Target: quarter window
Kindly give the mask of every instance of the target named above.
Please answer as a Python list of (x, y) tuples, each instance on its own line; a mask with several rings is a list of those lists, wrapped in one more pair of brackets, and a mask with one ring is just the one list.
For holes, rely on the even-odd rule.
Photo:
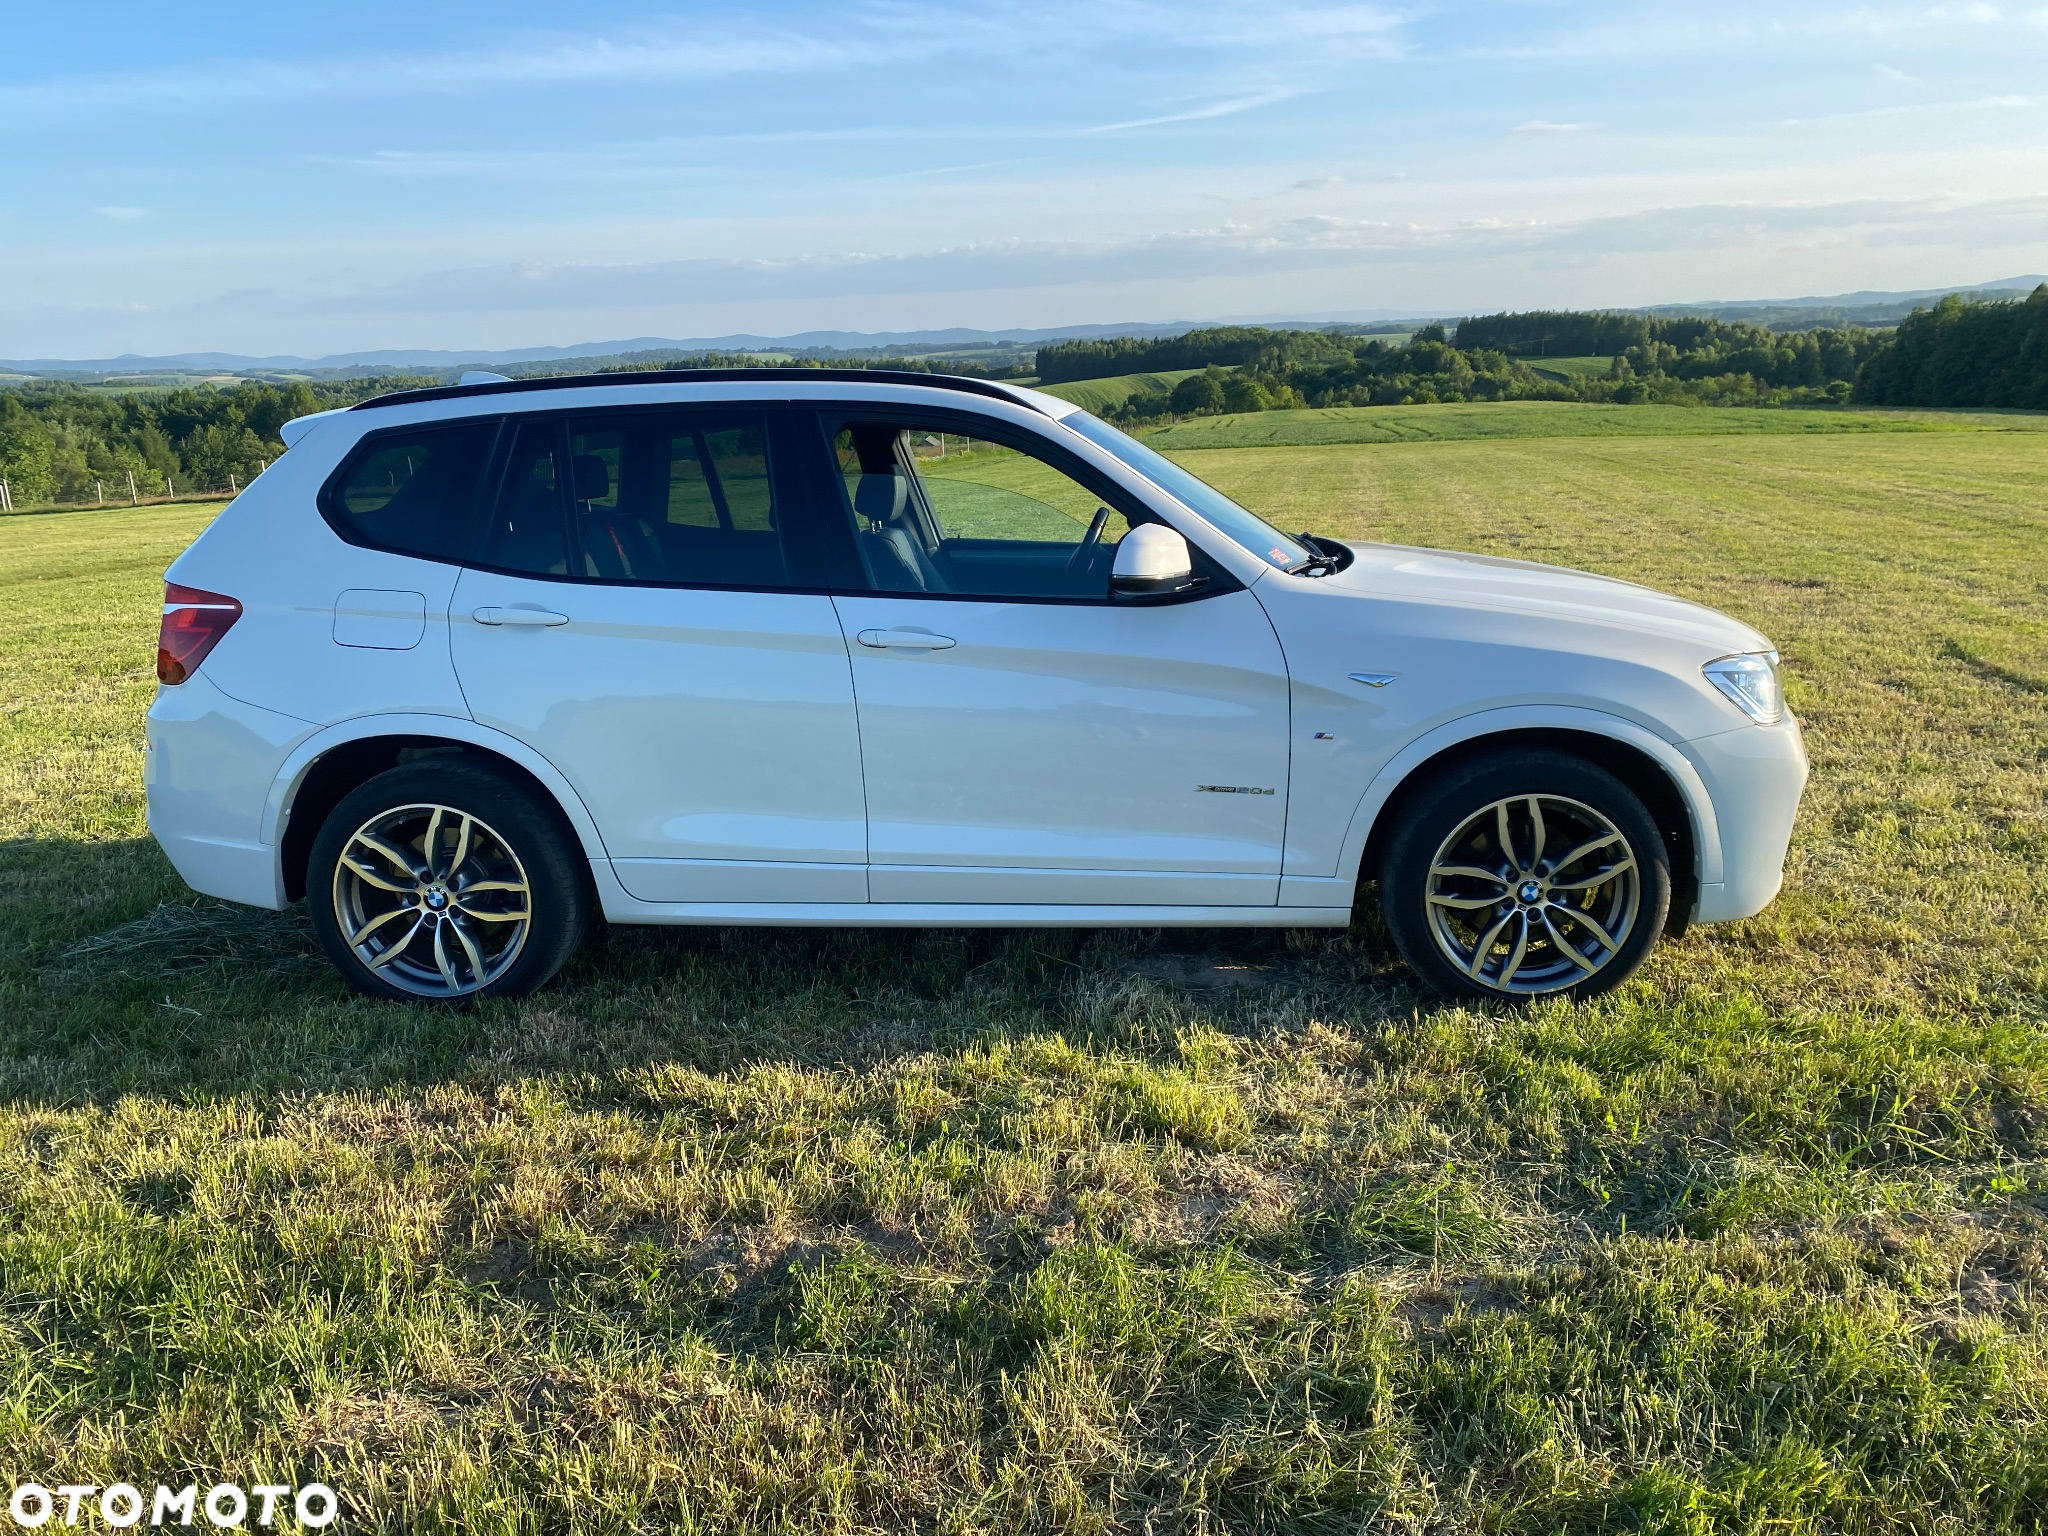
[(495, 436), (496, 421), (473, 421), (379, 436), (364, 442), (332, 483), (324, 504), (330, 521), (350, 542), (431, 559), (457, 561), (467, 554), (470, 518), (477, 487)]

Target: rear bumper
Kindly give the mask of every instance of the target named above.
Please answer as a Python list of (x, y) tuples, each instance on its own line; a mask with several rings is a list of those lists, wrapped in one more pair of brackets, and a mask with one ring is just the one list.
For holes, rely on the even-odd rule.
[(1686, 742), (1683, 749), (1696, 767), (1712, 802), (1721, 840), (1722, 881), (1701, 886), (1692, 920), (1703, 923), (1729, 921), (1753, 915), (1773, 901), (1782, 884), (1785, 858), (1809, 770), (1799, 724), (1789, 714), (1780, 726), (1745, 726)]
[(149, 828), (183, 880), (200, 893), (259, 907), (280, 909), (286, 905), (278, 847), (261, 837), (262, 812), (274, 781), (290, 750), (314, 730), (310, 723), (233, 700), (213, 685), (202, 671), (180, 686), (161, 688), (148, 714), (144, 777)]

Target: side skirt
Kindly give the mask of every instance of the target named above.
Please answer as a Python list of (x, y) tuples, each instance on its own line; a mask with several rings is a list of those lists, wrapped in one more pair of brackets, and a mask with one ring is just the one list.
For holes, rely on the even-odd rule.
[(888, 927), (1280, 927), (1346, 927), (1352, 919), (1351, 906), (1219, 906), (975, 904), (951, 903), (659, 903), (640, 901), (626, 894), (604, 861), (593, 861), (592, 872), (606, 919), (612, 923), (658, 925)]

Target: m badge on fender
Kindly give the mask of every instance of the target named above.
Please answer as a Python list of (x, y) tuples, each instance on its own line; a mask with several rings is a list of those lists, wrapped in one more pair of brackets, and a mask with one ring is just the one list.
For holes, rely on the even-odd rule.
[(1244, 786), (1236, 786), (1204, 784), (1196, 786), (1197, 792), (1227, 794), (1260, 795), (1272, 796), (1276, 793), (1275, 789)]

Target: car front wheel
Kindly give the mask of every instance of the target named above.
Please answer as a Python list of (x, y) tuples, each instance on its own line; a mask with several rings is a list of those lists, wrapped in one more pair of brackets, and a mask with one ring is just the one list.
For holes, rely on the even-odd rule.
[(1412, 969), (1436, 990), (1452, 996), (1522, 1002), (1544, 997), (1589, 997), (1617, 987), (1640, 967), (1665, 925), (1671, 898), (1671, 874), (1663, 837), (1641, 800), (1613, 774), (1583, 759), (1547, 750), (1499, 752), (1461, 764), (1399, 809), (1400, 823), (1381, 864), (1380, 893), (1388, 927)]
[(537, 990), (565, 964), (583, 935), (591, 905), (581, 861), (559, 816), (523, 786), (490, 769), (456, 760), (405, 764), (374, 777), (344, 798), (323, 824), (313, 844), (307, 883), (310, 913), (323, 948), (351, 985), (372, 997), (461, 1004), (482, 996), (518, 996)]

